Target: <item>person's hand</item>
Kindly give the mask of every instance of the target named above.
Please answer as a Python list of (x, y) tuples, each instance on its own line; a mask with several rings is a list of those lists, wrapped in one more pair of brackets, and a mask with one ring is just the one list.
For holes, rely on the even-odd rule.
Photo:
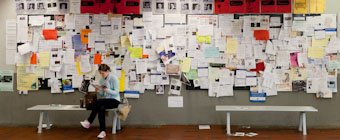
[(95, 87), (95, 92), (99, 92), (99, 88)]

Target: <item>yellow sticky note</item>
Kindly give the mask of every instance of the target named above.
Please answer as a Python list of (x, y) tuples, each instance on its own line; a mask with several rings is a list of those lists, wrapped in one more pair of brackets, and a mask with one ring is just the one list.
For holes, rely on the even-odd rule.
[(39, 55), (38, 60), (39, 58), (39, 66), (42, 67), (49, 67), (50, 63), (50, 52), (40, 52)]
[(133, 58), (142, 58), (143, 52), (143, 48), (141, 47), (130, 47), (129, 49), (130, 53), (130, 57)]
[(323, 58), (325, 54), (324, 49), (323, 47), (309, 47), (308, 50), (308, 58)]
[(309, 5), (310, 3), (309, 7), (310, 7), (309, 11), (310, 10), (309, 12), (313, 14), (317, 14), (324, 13), (325, 11), (325, 0), (309, 0)]
[(191, 58), (184, 58), (180, 66), (181, 71), (186, 73), (190, 71), (191, 65)]
[(131, 47), (131, 43), (128, 37), (129, 36), (121, 36), (121, 46), (124, 47), (128, 48)]
[(312, 47), (324, 47), (328, 46), (329, 41), (330, 37), (331, 36), (328, 36), (323, 39), (314, 39), (313, 37), (312, 42)]
[(120, 92), (124, 92), (125, 88), (125, 73), (123, 69), (121, 72), (121, 77), (119, 79), (119, 90)]
[(197, 42), (201, 44), (202, 43), (211, 44), (211, 36), (196, 36)]
[(236, 54), (237, 52), (238, 44), (238, 40), (234, 38), (227, 38), (227, 44), (226, 48), (227, 46), (226, 50), (227, 54)]
[(308, 13), (308, 0), (294, 0), (294, 14), (304, 14)]

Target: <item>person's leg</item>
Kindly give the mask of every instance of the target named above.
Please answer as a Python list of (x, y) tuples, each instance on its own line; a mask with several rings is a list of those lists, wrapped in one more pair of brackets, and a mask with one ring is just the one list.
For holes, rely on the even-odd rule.
[(103, 104), (101, 100), (97, 100), (93, 109), (92, 110), (90, 115), (88, 119), (87, 119), (91, 124), (93, 122), (99, 110), (102, 105)]
[(98, 118), (100, 126), (100, 131), (105, 131), (106, 126), (105, 121), (105, 109), (108, 109), (117, 108), (119, 104), (119, 101), (118, 101), (114, 99), (101, 99), (101, 105), (98, 110)]

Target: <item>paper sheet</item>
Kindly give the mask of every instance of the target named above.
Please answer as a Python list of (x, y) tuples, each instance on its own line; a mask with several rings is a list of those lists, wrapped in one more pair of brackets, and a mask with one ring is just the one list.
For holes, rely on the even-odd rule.
[(176, 79), (172, 78), (170, 84), (169, 95), (181, 95), (181, 86), (182, 84), (180, 80), (178, 79)]
[(325, 54), (324, 49), (323, 47), (309, 47), (308, 50), (308, 57), (311, 58), (315, 58), (313, 59), (318, 58), (323, 58)]
[(13, 87), (14, 73), (12, 70), (0, 70), (0, 91), (13, 91)]
[(183, 106), (183, 96), (168, 96), (168, 107), (173, 108), (182, 108)]
[(26, 54), (30, 52), (32, 47), (30, 43), (25, 43), (25, 44), (18, 46), (18, 51), (20, 55), (22, 55)]
[(186, 72), (186, 73), (190, 71), (191, 65), (191, 58), (184, 58), (180, 66), (181, 70), (181, 72)]
[(18, 67), (17, 68), (17, 90), (23, 91), (30, 90), (38, 90), (38, 81), (39, 83), (38, 79), (35, 74), (30, 73), (26, 73), (26, 68), (22, 66)]
[(227, 54), (236, 54), (237, 52), (238, 44), (238, 40), (234, 38), (227, 38), (227, 43), (226, 50)]

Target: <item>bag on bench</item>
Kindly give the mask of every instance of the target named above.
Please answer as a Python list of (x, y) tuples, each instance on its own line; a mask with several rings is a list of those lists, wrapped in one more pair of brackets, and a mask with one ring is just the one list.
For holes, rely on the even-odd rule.
[(95, 93), (89, 93), (89, 92), (85, 94), (85, 107), (87, 110), (91, 110), (95, 108), (96, 103), (97, 99), (97, 94)]
[(130, 106), (126, 97), (124, 97), (121, 103), (122, 104), (119, 104), (118, 108), (119, 114), (119, 118), (124, 121), (126, 120), (131, 109), (131, 104)]

